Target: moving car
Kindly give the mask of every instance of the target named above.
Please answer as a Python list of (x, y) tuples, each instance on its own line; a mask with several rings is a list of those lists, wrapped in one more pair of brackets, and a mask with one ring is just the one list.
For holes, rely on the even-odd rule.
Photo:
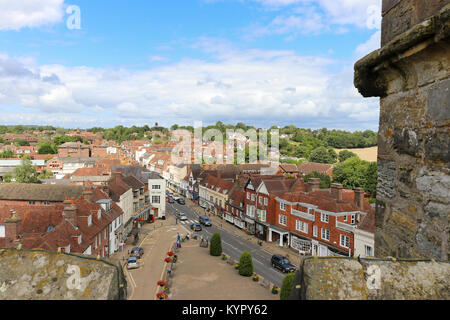
[(210, 226), (212, 225), (210, 219), (208, 217), (204, 216), (200, 216), (199, 219), (200, 224), (202, 224), (206, 226)]
[(202, 231), (202, 228), (200, 224), (199, 223), (195, 223), (190, 226), (193, 231)]
[(277, 254), (276, 254), (272, 256), (271, 261), (272, 267), (280, 269), (283, 273), (295, 272), (296, 269), (294, 265), (291, 264), (289, 260), (285, 257), (281, 255)]
[(185, 205), (185, 200), (181, 198), (180, 198), (176, 201), (181, 205)]
[(143, 248), (137, 247), (136, 247), (132, 249), (130, 255), (133, 256), (134, 256), (140, 259), (143, 256), (144, 252)]
[(188, 220), (188, 219), (185, 213), (179, 212), (181, 213), (177, 213), (178, 218), (182, 221)]
[(139, 265), (137, 257), (133, 256), (132, 256), (128, 258), (127, 265), (127, 269), (135, 269), (139, 268)]

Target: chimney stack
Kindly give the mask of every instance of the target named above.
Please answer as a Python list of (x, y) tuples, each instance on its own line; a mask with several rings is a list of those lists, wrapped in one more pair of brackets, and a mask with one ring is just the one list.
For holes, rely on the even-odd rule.
[(356, 188), (354, 191), (354, 196), (355, 204), (358, 208), (362, 210), (364, 206), (364, 193), (365, 193), (363, 188)]
[(10, 247), (8, 246), (14, 246), (15, 243), (18, 238), (19, 237), (22, 218), (18, 216), (14, 210), (10, 210), (11, 214), (11, 217), (4, 220), (5, 228), (5, 234), (7, 241), (6, 247)]
[(311, 178), (308, 180), (307, 187), (307, 192), (314, 192), (319, 190), (320, 188), (320, 179), (318, 178)]
[(68, 198), (63, 202), (64, 206), (63, 216), (73, 224), (73, 226), (77, 227), (77, 211), (76, 206), (73, 199)]
[(342, 184), (334, 183), (332, 184), (331, 185), (331, 193), (333, 197), (339, 201), (342, 201), (343, 187), (343, 185)]

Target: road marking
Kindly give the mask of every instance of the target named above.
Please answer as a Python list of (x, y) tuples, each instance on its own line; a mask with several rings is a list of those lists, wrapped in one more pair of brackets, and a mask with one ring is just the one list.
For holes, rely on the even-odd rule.
[(132, 281), (132, 285), (133, 284), (135, 288), (137, 287), (136, 282), (135, 282), (133, 277), (131, 273), (127, 270), (127, 272), (130, 277)]

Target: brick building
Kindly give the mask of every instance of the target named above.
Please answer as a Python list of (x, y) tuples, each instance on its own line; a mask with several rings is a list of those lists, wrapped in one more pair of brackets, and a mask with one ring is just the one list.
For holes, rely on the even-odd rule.
[(91, 151), (89, 146), (84, 144), (80, 142), (68, 142), (63, 144), (58, 147), (58, 156), (61, 157), (75, 157), (80, 158), (87, 157), (91, 157)]

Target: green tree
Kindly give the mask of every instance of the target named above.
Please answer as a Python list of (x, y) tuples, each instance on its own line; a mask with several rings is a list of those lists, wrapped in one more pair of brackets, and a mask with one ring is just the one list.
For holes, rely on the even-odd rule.
[(222, 253), (222, 249), (220, 233), (218, 232), (217, 232), (212, 235), (210, 243), (210, 255), (215, 256), (220, 256)]
[(339, 154), (339, 161), (342, 162), (348, 159), (348, 158), (355, 157), (359, 157), (356, 154), (347, 150), (342, 150)]
[(316, 172), (318, 171), (313, 171), (313, 172), (304, 176), (304, 181), (306, 182), (311, 178), (319, 178), (320, 180), (320, 187), (321, 189), (325, 189), (330, 188), (331, 184), (331, 177), (328, 175), (322, 173)]
[(49, 171), (50, 170), (43, 169), (38, 175), (38, 179), (50, 179), (54, 177), (53, 172)]
[(57, 153), (54, 148), (50, 143), (45, 143), (41, 144), (38, 150), (38, 154), (55, 154)]
[(331, 164), (335, 162), (331, 153), (324, 147), (318, 147), (311, 152), (309, 157), (309, 161), (313, 162)]
[(345, 188), (350, 189), (354, 189), (358, 187), (363, 188), (366, 192), (370, 193), (373, 198), (376, 194), (377, 174), (377, 162), (370, 162), (362, 160), (357, 157), (352, 157), (336, 165), (333, 170), (333, 182), (341, 183)]
[(251, 253), (247, 251), (244, 251), (241, 255), (239, 265), (239, 273), (240, 275), (248, 277), (253, 275), (254, 267), (253, 265)]
[(294, 283), (295, 273), (290, 273), (286, 275), (285, 276), (282, 282), (280, 294), (280, 300), (289, 300), (290, 294), (292, 290)]
[(0, 157), (1, 159), (16, 158), (11, 150), (5, 150), (2, 152), (0, 152)]
[(14, 141), (13, 141), (16, 146), (30, 146), (30, 144), (27, 140), (21, 139), (14, 139)]
[(38, 181), (38, 175), (36, 171), (36, 166), (32, 164), (31, 158), (27, 155), (23, 157), (22, 156), (22, 161), (21, 165), (13, 169), (13, 177), (17, 183), (37, 183)]

